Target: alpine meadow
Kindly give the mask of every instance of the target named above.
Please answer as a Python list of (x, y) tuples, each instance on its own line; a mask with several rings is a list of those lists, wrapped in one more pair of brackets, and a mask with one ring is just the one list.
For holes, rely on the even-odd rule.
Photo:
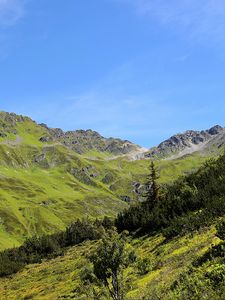
[(60, 300), (65, 299), (88, 300), (225, 300), (225, 129), (224, 124), (225, 104), (224, 100), (225, 56), (224, 30), (225, 6), (223, 1), (202, 0), (198, 1), (116, 0), (57, 1), (49, 0), (0, 0), (0, 300)]

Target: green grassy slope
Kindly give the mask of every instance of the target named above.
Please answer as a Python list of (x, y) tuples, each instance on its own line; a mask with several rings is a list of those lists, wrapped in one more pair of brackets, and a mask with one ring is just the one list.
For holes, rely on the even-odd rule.
[[(165, 242), (165, 237), (158, 235), (132, 240), (130, 242), (139, 258), (148, 258), (150, 261), (150, 268), (147, 274), (141, 275), (135, 264), (125, 270), (125, 276), (128, 283), (129, 281), (129, 291), (125, 298), (131, 300), (152, 299), (175, 299), (175, 293), (171, 289), (172, 284), (179, 279), (181, 275), (185, 275), (196, 258), (201, 256), (210, 248), (212, 243), (216, 245), (220, 241), (215, 235), (215, 227), (205, 228), (194, 234), (181, 237)], [(81, 287), (80, 275), (82, 271), (88, 265), (87, 254), (97, 245), (93, 242), (87, 242), (69, 249), (64, 256), (44, 262), (40, 264), (30, 265), (26, 267), (20, 272), (7, 278), (0, 279), (0, 291), (1, 299), (15, 300), (30, 299), (50, 300), (61, 299), (81, 299), (92, 300)], [(213, 264), (208, 263), (207, 268), (213, 267)], [(98, 300), (107, 300), (103, 297)], [(201, 298), (192, 298), (196, 300)]]
[[(28, 236), (56, 232), (64, 228), (75, 219), (83, 216), (100, 217), (105, 215), (114, 216), (127, 205), (120, 197), (128, 196), (136, 201), (137, 195), (134, 191), (134, 182), (144, 183), (148, 169), (149, 162), (146, 160), (130, 161), (123, 156), (114, 159), (110, 154), (91, 152), (80, 155), (59, 144), (53, 143), (40, 143), (39, 138), (43, 135), (45, 128), (38, 126), (28, 118), (12, 127), (6, 127), (7, 136), (1, 135), (0, 140), (0, 250), (18, 245)], [(203, 227), (190, 233), (168, 240), (160, 233), (129, 240), (130, 245), (134, 248), (138, 258), (147, 258), (150, 262), (148, 271), (142, 275), (136, 263), (125, 270), (125, 276), (129, 289), (126, 296), (126, 300), (177, 299), (224, 299), (224, 290), (215, 292), (213, 282), (219, 279), (223, 283), (225, 272), (223, 268), (224, 261), (210, 260), (195, 268), (193, 262), (204, 255), (212, 246), (220, 243), (219, 239), (215, 234), (215, 224), (217, 220), (213, 220), (211, 227)], [(88, 293), (92, 287), (82, 289), (80, 277), (82, 272), (89, 264), (87, 254), (95, 248), (97, 242), (86, 242), (66, 250), (65, 255), (33, 265), (28, 265), (18, 273), (5, 278), (0, 278), (0, 299), (41, 299), (51, 300), (62, 299), (92, 299)], [(160, 172), (161, 183), (167, 183), (173, 181), (181, 175), (197, 169), (208, 158), (196, 153), (173, 161), (163, 160), (156, 162)], [(186, 278), (184, 286), (181, 278)], [(98, 300), (107, 300), (103, 297)]]
[[(127, 205), (124, 201), (121, 201), (121, 197), (128, 196), (132, 199), (137, 199), (133, 186), (134, 182), (144, 182), (148, 169), (148, 162), (144, 160), (131, 162), (124, 159), (119, 159), (107, 161), (101, 160), (90, 161), (81, 157), (77, 154), (70, 152), (62, 146), (48, 146), (46, 150), (24, 145), (11, 148), (5, 145), (0, 145), (1, 156), (2, 160), (0, 172), (0, 249), (7, 248), (19, 244), (28, 236), (54, 232), (62, 229), (76, 218), (84, 216), (88, 216), (97, 217), (105, 215), (113, 216)], [(167, 182), (176, 178), (181, 174), (194, 168), (202, 163), (205, 158), (195, 159), (187, 158), (183, 160), (177, 161), (172, 164), (168, 162), (161, 162), (160, 167), (162, 175), (162, 182)], [(44, 160), (37, 162), (32, 161), (34, 156), (39, 156), (44, 151), (46, 155)], [(84, 173), (81, 169), (90, 167), (89, 174)], [(95, 178), (88, 175), (93, 172), (96, 173)]]
[[(23, 167), (19, 165), (15, 167), (5, 166), (1, 168), (0, 175), (0, 210), (1, 224), (0, 235), (3, 237), (0, 240), (0, 248), (16, 245), (22, 241), (26, 236), (37, 235), (48, 233), (62, 229), (76, 218), (83, 216), (89, 216), (114, 215), (127, 205), (120, 200), (105, 186), (102, 183), (81, 174), (74, 176), (66, 169), (79, 169), (78, 163), (85, 163), (82, 161), (73, 159), (69, 165), (64, 164), (51, 168), (43, 168), (33, 165), (27, 168)], [(7, 241), (5, 245), (5, 237)]]
[[(40, 143), (40, 138), (46, 134), (46, 128), (38, 125), (29, 118), (17, 116), (12, 117), (4, 113), (0, 113), (0, 121), (3, 134), (0, 135), (0, 249), (17, 246), (28, 236), (54, 232), (62, 229), (76, 218), (84, 216), (96, 217), (107, 215), (114, 215), (128, 204), (120, 200), (128, 197), (133, 200), (137, 200), (137, 195), (134, 191), (134, 182), (144, 182), (148, 169), (148, 160), (130, 161), (125, 157), (121, 156), (114, 159), (109, 153), (100, 153), (93, 150), (82, 156), (58, 143)], [(194, 156), (172, 162), (164, 161), (159, 162), (162, 182), (167, 182), (175, 179), (180, 175), (197, 167), (204, 161), (206, 157)]]
[[(85, 216), (94, 217), (100, 217), (104, 215), (114, 216), (127, 205), (122, 199), (138, 200), (138, 196), (134, 187), (135, 182), (144, 183), (148, 169), (149, 162), (145, 160), (130, 161), (124, 156), (113, 158), (111, 154), (97, 152), (92, 150), (82, 156), (60, 144), (51, 142), (45, 143), (40, 142), (40, 138), (46, 134), (46, 128), (38, 125), (28, 117), (12, 116), (5, 113), (0, 113), (0, 249), (17, 246), (28, 236), (54, 232), (62, 229), (76, 218)], [(172, 181), (182, 174), (199, 167), (207, 157), (195, 154), (175, 161), (161, 161), (157, 163), (160, 170), (162, 183)]]

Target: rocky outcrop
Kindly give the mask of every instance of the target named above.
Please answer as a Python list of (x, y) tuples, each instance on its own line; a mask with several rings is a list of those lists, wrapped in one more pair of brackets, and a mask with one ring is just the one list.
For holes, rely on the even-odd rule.
[(218, 125), (215, 126), (206, 131), (208, 133), (211, 135), (216, 135), (222, 133), (220, 132), (224, 132), (224, 128)]
[[(205, 131), (197, 131), (189, 130), (183, 133), (175, 135), (163, 142), (156, 147), (150, 149), (150, 151), (145, 154), (146, 157), (151, 158), (162, 158), (169, 157), (173, 155), (178, 155), (182, 156), (183, 155), (188, 154), (205, 149), (206, 145), (211, 141), (216, 139), (225, 134), (225, 128), (217, 125)], [(225, 139), (223, 141), (225, 144)]]
[(94, 186), (95, 187), (97, 186), (96, 182), (92, 180), (91, 176), (84, 171), (83, 169), (75, 168), (70, 168), (72, 169), (68, 170), (70, 174), (71, 174), (77, 179), (81, 182), (85, 184)]
[[(38, 137), (39, 141), (43, 143), (60, 143), (70, 149), (80, 154), (86, 153), (91, 150), (101, 152), (109, 152), (110, 154), (117, 155), (129, 154), (131, 152), (140, 149), (140, 147), (128, 141), (115, 138), (105, 138), (97, 132), (90, 129), (86, 130), (81, 130), (69, 131), (65, 132), (59, 128), (49, 128), (45, 123), (38, 124), (31, 119), (25, 116), (17, 115), (13, 113), (4, 112), (0, 112), (0, 137), (7, 138), (8, 134), (18, 135), (18, 123), (25, 122), (29, 124), (27, 128), (27, 133), (32, 134), (33, 131), (34, 135), (39, 131), (43, 136)], [(33, 126), (29, 127), (31, 123), (36, 124)]]
[[(112, 154), (106, 159), (113, 159), (117, 156), (124, 156), (130, 160), (135, 160), (147, 158), (160, 159), (171, 159), (180, 157), (198, 151), (204, 151), (208, 149), (212, 150), (213, 148), (218, 149), (225, 147), (225, 128), (217, 125), (207, 130), (198, 131), (190, 130), (173, 136), (161, 143), (156, 147), (151, 148), (149, 151), (134, 144), (127, 140), (123, 140), (116, 138), (106, 138), (102, 136), (97, 132), (90, 129), (86, 130), (78, 130), (65, 132), (59, 128), (50, 128), (45, 124), (38, 124), (31, 119), (30, 118), (12, 113), (0, 112), (0, 138), (3, 140), (2, 143), (10, 143), (10, 145), (17, 145), (17, 139), (20, 139), (21, 127), (18, 123), (24, 122), (25, 133), (29, 135), (43, 143), (44, 148), (49, 147), (55, 144), (60, 144), (80, 154), (90, 155), (90, 157), (95, 159), (99, 154), (99, 152)], [(95, 172), (89, 175), (93, 178), (99, 175)], [(38, 161), (37, 163), (43, 163), (43, 161)], [(15, 140), (16, 142), (12, 144)], [(95, 153), (97, 154), (95, 158)]]
[(131, 197), (126, 195), (127, 196), (120, 196), (120, 199), (125, 202), (130, 203), (131, 203), (132, 199), (131, 201)]
[(16, 119), (15, 114), (12, 114), (4, 112), (0, 112), (0, 137), (4, 137), (3, 138), (7, 137), (8, 134), (17, 134), (17, 131), (15, 127), (16, 125)]
[(82, 154), (91, 150), (96, 150), (100, 152), (108, 152), (114, 155), (118, 155), (127, 154), (131, 152), (139, 149), (140, 147), (126, 140), (117, 139), (111, 138), (105, 138), (95, 131), (91, 130), (83, 130), (69, 131), (65, 132), (58, 128), (55, 129), (49, 128), (44, 124), (39, 125), (45, 127), (48, 131), (48, 135), (41, 137), (40, 141), (44, 143), (51, 142), (53, 141), (62, 143), (65, 146), (80, 154)]

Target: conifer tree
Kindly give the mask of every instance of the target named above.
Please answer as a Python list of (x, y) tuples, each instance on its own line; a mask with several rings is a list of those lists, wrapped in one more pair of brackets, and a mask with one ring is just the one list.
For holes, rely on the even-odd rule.
[(146, 187), (147, 190), (144, 196), (145, 196), (146, 202), (148, 205), (148, 207), (152, 209), (154, 206), (159, 200), (160, 189), (159, 185), (157, 181), (159, 178), (158, 170), (157, 169), (153, 161), (151, 161), (150, 168), (150, 173), (147, 178)]

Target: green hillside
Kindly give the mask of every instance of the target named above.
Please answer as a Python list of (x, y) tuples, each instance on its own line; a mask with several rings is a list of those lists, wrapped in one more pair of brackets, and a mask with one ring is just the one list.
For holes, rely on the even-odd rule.
[[(29, 236), (55, 232), (64, 228), (76, 218), (86, 216), (92, 217), (113, 216), (127, 206), (129, 201), (136, 201), (141, 197), (142, 189), (141, 184), (145, 183), (145, 178), (148, 171), (149, 160), (131, 160), (125, 155), (113, 156), (113, 153), (90, 149), (81, 155), (58, 141), (41, 142), (41, 138), (49, 134), (49, 129), (34, 122), (30, 118), (2, 112), (0, 116), (0, 249), (16, 246)], [(206, 157), (199, 154), (194, 154), (172, 161), (161, 160), (157, 163), (160, 170), (162, 183), (172, 181), (181, 175), (197, 168), (205, 161)], [(116, 140), (116, 145), (123, 142)], [(114, 152), (116, 147), (114, 143)]]
[[(188, 235), (181, 238), (177, 238), (165, 244), (162, 242), (166, 239), (161, 235), (132, 240), (131, 244), (140, 257), (150, 259), (151, 263), (150, 269), (151, 271), (144, 275), (140, 274), (137, 266), (133, 266), (126, 270), (127, 279), (131, 284), (131, 289), (127, 295), (127, 299), (137, 300), (142, 299), (174, 299), (172, 291), (168, 292), (173, 282), (179, 279), (180, 275), (188, 271), (194, 260), (198, 257), (202, 255), (210, 248), (212, 243), (218, 244), (219, 240), (215, 235), (215, 228), (205, 229), (193, 236)], [(43, 300), (68, 299), (80, 299), (91, 300), (80, 287), (81, 287), (80, 275), (85, 268), (89, 263), (86, 256), (96, 244), (87, 242), (81, 245), (76, 246), (68, 250), (64, 256), (39, 264), (29, 265), (20, 272), (10, 278), (0, 279), (0, 294), (3, 299), (7, 297), (8, 300), (37, 299)], [(214, 266), (212, 262), (205, 266), (205, 269), (209, 269)], [(158, 294), (161, 298), (156, 298)]]
[[(132, 262), (124, 267), (124, 282), (126, 289), (125, 300), (184, 299), (224, 299), (225, 295), (224, 285), (225, 281), (224, 257), (225, 235), (225, 222), (224, 218), (225, 210), (224, 200), (225, 154), (216, 160), (209, 161), (194, 173), (181, 178), (169, 185), (161, 196), (161, 202), (155, 204), (147, 216), (145, 213), (149, 206), (145, 206), (145, 211), (138, 210), (145, 204), (136, 204), (136, 210), (140, 212), (136, 230), (142, 226), (141, 218), (146, 217), (145, 232), (139, 230), (139, 234), (133, 232), (127, 239), (126, 248), (132, 253)], [(54, 236), (52, 242), (49, 238), (49, 244), (54, 248), (41, 248), (34, 253), (31, 246), (32, 242), (35, 250), (35, 243), (41, 244), (39, 240), (34, 240), (27, 244), (21, 253), (28, 251), (31, 260), (42, 253), (37, 251), (56, 251), (53, 258), (47, 257), (40, 263), (32, 264), (19, 267), (20, 271), (14, 275), (10, 267), (14, 260), (17, 264), (21, 260), (16, 253), (16, 248), (0, 256), (5, 268), (1, 268), (2, 274), (8, 270), (11, 275), (0, 279), (0, 294), (3, 299), (51, 299), (82, 299), (89, 300), (96, 299), (103, 300), (110, 299), (106, 289), (92, 278), (93, 274), (92, 264), (89, 258), (91, 253), (95, 253), (100, 242), (98, 237), (104, 229), (99, 224), (96, 228), (96, 233), (92, 232), (91, 225), (85, 223), (76, 223), (74, 227), (67, 230), (66, 235), (59, 234)], [(53, 242), (58, 243), (63, 247), (63, 239), (67, 240), (67, 235), (79, 237), (78, 231), (84, 238), (88, 232), (96, 241), (86, 241), (72, 247), (66, 247), (62, 254)], [(92, 295), (93, 287), (98, 294), (97, 298)], [(11, 258), (10, 263), (5, 262), (7, 255)], [(157, 223), (154, 228), (152, 221)], [(158, 213), (160, 217), (160, 223), (157, 217)], [(133, 216), (126, 215), (127, 219)], [(123, 222), (125, 230), (127, 225)]]

